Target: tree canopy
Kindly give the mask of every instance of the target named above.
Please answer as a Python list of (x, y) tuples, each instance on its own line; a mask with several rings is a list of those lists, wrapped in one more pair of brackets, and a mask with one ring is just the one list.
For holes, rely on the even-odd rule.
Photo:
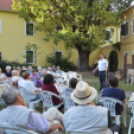
[[(51, 38), (56, 45), (57, 45), (59, 41), (63, 40), (66, 48), (73, 47), (77, 49), (79, 53), (81, 70), (86, 70), (88, 69), (89, 59), (89, 54), (103, 44), (106, 36), (106, 34), (105, 30), (107, 26), (112, 25), (119, 25), (120, 23), (120, 16), (119, 18), (120, 13), (126, 9), (130, 3), (128, 5), (129, 0), (122, 2), (122, 0), (17, 0), (13, 0), (13, 4), (12, 6), (13, 10), (18, 11), (20, 16), (18, 17), (23, 18), (27, 21), (35, 21), (35, 28), (40, 31), (45, 31), (46, 35), (43, 40), (49, 41)], [(55, 28), (56, 24), (57, 26), (62, 25), (63, 29), (61, 30), (55, 30)]]

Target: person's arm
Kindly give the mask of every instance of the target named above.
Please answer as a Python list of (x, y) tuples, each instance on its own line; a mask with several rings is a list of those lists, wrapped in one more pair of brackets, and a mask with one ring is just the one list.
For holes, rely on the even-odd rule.
[(108, 61), (106, 59), (106, 73), (107, 75), (108, 67)]
[(125, 104), (127, 102), (126, 98), (123, 102)]

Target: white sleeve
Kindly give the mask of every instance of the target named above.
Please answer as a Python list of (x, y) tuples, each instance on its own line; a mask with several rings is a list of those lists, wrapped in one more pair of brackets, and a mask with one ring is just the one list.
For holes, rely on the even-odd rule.
[(106, 59), (106, 67), (108, 67), (108, 61)]
[(31, 81), (27, 81), (25, 86), (27, 86), (25, 87), (32, 91), (35, 92), (33, 91), (37, 90), (33, 83)]

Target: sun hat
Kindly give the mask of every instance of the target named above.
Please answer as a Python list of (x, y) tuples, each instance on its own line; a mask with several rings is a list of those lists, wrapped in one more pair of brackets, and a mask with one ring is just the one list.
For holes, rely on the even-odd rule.
[(85, 82), (83, 81), (81, 81), (77, 83), (76, 88), (72, 93), (71, 96), (72, 100), (76, 103), (82, 105), (87, 104), (92, 101), (94, 100), (97, 95), (97, 90), (94, 88), (90, 86)]

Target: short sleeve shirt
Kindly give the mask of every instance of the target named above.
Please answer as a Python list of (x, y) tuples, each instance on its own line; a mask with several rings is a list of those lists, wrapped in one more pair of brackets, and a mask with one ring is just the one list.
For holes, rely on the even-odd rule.
[(124, 101), (126, 98), (124, 90), (123, 90), (119, 88), (104, 88), (102, 93), (102, 97), (112, 97), (121, 101)]
[(108, 61), (105, 59), (100, 59), (98, 63), (98, 67), (99, 71), (105, 71), (107, 69), (108, 65)]

